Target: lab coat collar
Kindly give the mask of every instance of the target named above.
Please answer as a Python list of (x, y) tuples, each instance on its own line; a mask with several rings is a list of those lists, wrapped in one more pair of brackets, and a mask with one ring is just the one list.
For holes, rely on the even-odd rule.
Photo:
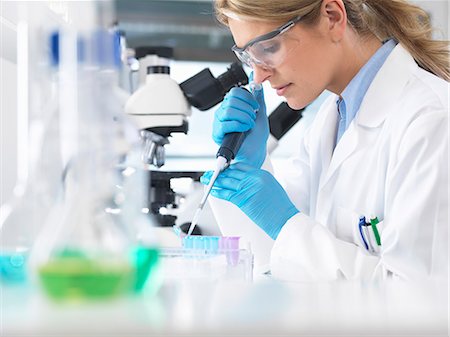
[(324, 113), (319, 114), (316, 118), (316, 121), (320, 128), (316, 130), (313, 130), (314, 133), (324, 135), (319, 143), (318, 142), (319, 147), (320, 159), (321, 167), (326, 171), (330, 164), (333, 154), (333, 150), (335, 146), (338, 117), (337, 107), (335, 103), (337, 96), (332, 93), (323, 104), (322, 108)]
[[(357, 148), (360, 150), (370, 145), (361, 143), (360, 132), (370, 131), (367, 129), (379, 127), (383, 123), (390, 111), (394, 111), (396, 102), (408, 80), (412, 72), (417, 65), (409, 53), (399, 44), (398, 44), (387, 59), (370, 86), (363, 100), (359, 111), (354, 121), (345, 132), (333, 152), (331, 145), (331, 139), (335, 140), (335, 133), (333, 133), (331, 123), (334, 123), (334, 128), (336, 128), (336, 119), (331, 116), (337, 116), (336, 108), (331, 105), (328, 106), (329, 109), (327, 114), (330, 121), (324, 123), (324, 130), (329, 136), (324, 138), (321, 150), (323, 167), (329, 167), (324, 172), (324, 176), (320, 184), (320, 190), (324, 187), (341, 165)], [(358, 127), (363, 125), (366, 129)]]
[(389, 113), (395, 105), (399, 98), (403, 89), (407, 83), (411, 74), (418, 66), (408, 51), (399, 43), (390, 54), (374, 79), (367, 92), (361, 104), (360, 109), (356, 116), (355, 121), (358, 125), (373, 128), (380, 126), (384, 121)]

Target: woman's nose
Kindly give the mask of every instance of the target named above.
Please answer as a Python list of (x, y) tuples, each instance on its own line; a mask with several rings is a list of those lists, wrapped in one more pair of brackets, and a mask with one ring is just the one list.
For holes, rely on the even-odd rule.
[(262, 83), (267, 80), (268, 80), (272, 73), (272, 70), (269, 68), (262, 65), (253, 64), (253, 82), (258, 84)]

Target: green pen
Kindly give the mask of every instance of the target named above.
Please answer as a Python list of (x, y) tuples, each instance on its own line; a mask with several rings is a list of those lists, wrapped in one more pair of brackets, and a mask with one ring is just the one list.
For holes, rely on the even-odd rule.
[(373, 230), (376, 241), (378, 246), (381, 246), (381, 242), (379, 233), (377, 227), (377, 223), (378, 225), (379, 221), (377, 217), (374, 217), (370, 219), (370, 223)]

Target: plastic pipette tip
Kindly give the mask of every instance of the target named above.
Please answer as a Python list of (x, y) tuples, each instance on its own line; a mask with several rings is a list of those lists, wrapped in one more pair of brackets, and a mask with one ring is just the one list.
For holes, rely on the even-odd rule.
[(198, 219), (201, 211), (203, 207), (201, 204), (198, 209), (196, 211), (194, 217), (188, 230), (187, 236), (188, 235), (189, 237), (192, 233), (194, 229), (198, 222)]
[(195, 213), (195, 214), (188, 231), (188, 235), (191, 235), (196, 225), (197, 225), (201, 210), (202, 210), (205, 204), (213, 186), (215, 181), (220, 173), (220, 172), (224, 170), (228, 165), (227, 159), (221, 156), (218, 156), (216, 160), (216, 166), (210, 181), (208, 185), (201, 201)]

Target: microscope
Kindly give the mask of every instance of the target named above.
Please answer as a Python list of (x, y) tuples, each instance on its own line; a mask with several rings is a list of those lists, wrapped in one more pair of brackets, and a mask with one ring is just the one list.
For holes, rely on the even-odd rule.
[(135, 123), (139, 129), (144, 145), (142, 160), (146, 164), (151, 176), (150, 201), (149, 209), (156, 218), (160, 226), (169, 227), (174, 225), (177, 217), (166, 212), (167, 209), (178, 208), (178, 197), (171, 187), (171, 179), (180, 178), (190, 178), (198, 182), (203, 172), (168, 172), (151, 168), (161, 168), (165, 162), (165, 145), (169, 144), (169, 137), (175, 133), (188, 133), (188, 118), (191, 114), (191, 105), (204, 112), (222, 101), (225, 95), (232, 87), (246, 85), (248, 82), (248, 78), (240, 63), (232, 63), (227, 71), (216, 78), (212, 74), (208, 67), (180, 84), (170, 77), (170, 60), (173, 56), (172, 48), (165, 47), (137, 47), (135, 51), (135, 56), (139, 61), (139, 76), (140, 86), (130, 97), (125, 106), (125, 111)]
[[(125, 106), (125, 112), (132, 118), (141, 131), (141, 135), (145, 143), (145, 150), (143, 154), (143, 159), (147, 164), (159, 167), (163, 166), (165, 161), (164, 146), (168, 144), (170, 135), (177, 132), (188, 133), (188, 122), (187, 117), (191, 115), (191, 105), (204, 112), (223, 100), (224, 96), (232, 87), (246, 85), (248, 81), (248, 77), (240, 64), (233, 62), (226, 72), (215, 78), (207, 68), (183, 82), (179, 84), (170, 77), (170, 68), (169, 61), (172, 56), (172, 49), (167, 47), (138, 47), (135, 52), (140, 64), (140, 82), (144, 82), (131, 96)], [(142, 75), (143, 69), (146, 71), (145, 82)]]

